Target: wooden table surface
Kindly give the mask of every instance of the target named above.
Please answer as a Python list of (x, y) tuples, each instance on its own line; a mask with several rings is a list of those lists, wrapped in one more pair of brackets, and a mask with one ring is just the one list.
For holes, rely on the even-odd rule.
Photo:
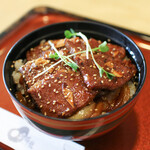
[(135, 31), (143, 33), (150, 35), (150, 0), (96, 0), (74, 0), (76, 1), (68, 0), (4, 0), (0, 0), (0, 29), (0, 33), (3, 31), (20, 18), (30, 10), (35, 7), (40, 6), (46, 6), (54, 8), (78, 15), (103, 22), (121, 27)]

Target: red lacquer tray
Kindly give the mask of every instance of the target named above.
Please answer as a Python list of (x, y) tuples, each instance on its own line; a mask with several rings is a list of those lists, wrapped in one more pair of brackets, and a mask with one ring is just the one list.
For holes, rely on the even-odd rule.
[[(116, 27), (127, 35), (139, 46), (143, 53), (146, 60), (147, 66), (147, 75), (145, 83), (143, 88), (140, 93), (138, 97), (137, 103), (130, 115), (126, 119), (122, 124), (112, 131), (98, 138), (86, 141), (78, 142), (85, 146), (86, 150), (98, 150), (96, 149), (105, 150), (146, 150), (150, 149), (150, 91), (150, 36), (142, 34)], [(4, 86), (2, 75), (2, 70), (5, 57), (9, 50), (15, 42), (28, 33), (40, 27), (50, 24), (67, 21), (80, 20), (84, 20), (95, 21), (89, 19), (62, 12), (57, 10), (45, 7), (39, 7), (34, 9), (29, 12), (22, 18), (8, 29), (0, 35), (0, 107), (19, 115), (19, 114), (12, 103)], [(0, 143), (0, 147), (7, 150), (12, 149)]]

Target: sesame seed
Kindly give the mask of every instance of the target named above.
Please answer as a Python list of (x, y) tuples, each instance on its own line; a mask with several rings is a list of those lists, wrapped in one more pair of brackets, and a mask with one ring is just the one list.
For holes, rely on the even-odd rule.
[(97, 74), (93, 74), (93, 76), (97, 76)]
[(60, 74), (60, 76), (63, 76), (63, 74)]
[(112, 107), (114, 107), (114, 104), (111, 104)]
[(94, 66), (93, 64), (93, 68), (96, 68), (95, 64)]
[(52, 90), (55, 92), (56, 92), (56, 89)]
[(51, 87), (51, 86), (50, 82), (48, 86)]
[(40, 105), (40, 108), (44, 107), (42, 106), (44, 105)]
[(76, 83), (77, 87), (79, 84), (80, 83)]
[(41, 96), (39, 92), (38, 95), (39, 99), (41, 99)]
[(106, 56), (103, 55), (100, 57), (104, 58)]
[(98, 78), (94, 77), (94, 81), (95, 80)]
[(64, 111), (68, 112), (70, 109), (68, 108)]
[(55, 113), (55, 109), (51, 110)]
[(67, 78), (67, 76), (63, 77), (66, 78)]
[(77, 47), (81, 52), (82, 48), (80, 47)]
[(30, 103), (31, 101), (29, 98), (28, 102)]
[(62, 83), (62, 81), (58, 81), (58, 83)]
[(41, 88), (44, 88), (44, 85), (42, 85)]
[(90, 69), (91, 68), (94, 66), (90, 65)]
[(54, 76), (50, 77), (53, 78), (54, 78)]
[(13, 66), (15, 65), (11, 65), (11, 68), (15, 67)]
[(73, 74), (72, 72), (71, 76), (75, 75)]
[(110, 82), (111, 82), (111, 79), (107, 80)]
[(56, 91), (56, 93), (59, 93), (59, 91)]
[(57, 104), (56, 103), (56, 100), (53, 100), (53, 105)]
[(73, 78), (69, 79), (72, 80), (73, 80)]
[(104, 81), (103, 80), (100, 81), (103, 85)]
[(48, 101), (47, 104), (50, 104), (50, 101)]
[(57, 82), (57, 78), (56, 80), (53, 81), (56, 82)]
[(44, 113), (45, 117), (47, 114), (45, 111)]
[(82, 67), (82, 69), (85, 69), (85, 67)]
[(79, 39), (77, 39), (76, 42), (79, 42)]
[(45, 79), (49, 79), (49, 76), (45, 78)]
[(106, 114), (106, 112), (102, 112), (101, 114), (104, 115), (102, 114)]
[(85, 87), (85, 91), (88, 91), (87, 87), (86, 89)]
[(96, 84), (98, 82), (93, 82)]

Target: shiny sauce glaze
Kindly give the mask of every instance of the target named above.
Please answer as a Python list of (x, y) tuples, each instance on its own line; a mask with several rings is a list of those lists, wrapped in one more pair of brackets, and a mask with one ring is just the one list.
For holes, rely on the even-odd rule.
[[(29, 50), (26, 55), (27, 61), (25, 64), (20, 67), (19, 72), (21, 73), (21, 77), (18, 83), (23, 87), (24, 91), (23, 94), (19, 89), (16, 93), (17, 99), (24, 105), (30, 108), (42, 113), (43, 115), (61, 118), (77, 119), (81, 119), (95, 117), (100, 115), (111, 111), (119, 107), (127, 102), (131, 98), (134, 93), (136, 89), (135, 83), (136, 73), (137, 72), (136, 67), (129, 58), (127, 58), (125, 49), (122, 47), (114, 44), (108, 43), (109, 51), (105, 52), (101, 52), (100, 50), (94, 51), (93, 54), (95, 59), (102, 67), (105, 71), (110, 72), (114, 75), (112, 79), (108, 78), (104, 71), (102, 77), (100, 77), (99, 72), (96, 66), (93, 62), (91, 54), (87, 60), (85, 53), (77, 54), (78, 55), (72, 55), (80, 52), (86, 50), (86, 46), (84, 41), (77, 37), (75, 38), (68, 39), (52, 40), (54, 45), (62, 56), (66, 56), (71, 55), (73, 56), (69, 58), (78, 65), (78, 69), (75, 71), (69, 66), (68, 66), (63, 62), (58, 63), (59, 59), (50, 58), (50, 54), (55, 54), (55, 52), (51, 45), (49, 45), (48, 41), (43, 41), (37, 46)], [(98, 40), (92, 38), (88, 40), (92, 49), (98, 47), (102, 42)], [(53, 64), (59, 63), (56, 65)], [(55, 65), (52, 67), (50, 66)]]

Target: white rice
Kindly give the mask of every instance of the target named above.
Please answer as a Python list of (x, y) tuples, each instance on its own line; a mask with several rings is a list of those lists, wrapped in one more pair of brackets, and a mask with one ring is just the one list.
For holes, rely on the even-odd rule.
[(24, 66), (23, 60), (21, 59), (18, 60), (14, 62), (14, 67), (15, 69), (12, 74), (13, 80), (14, 82), (17, 86), (17, 90), (21, 92), (21, 94), (22, 94), (26, 93), (24, 92), (24, 88), (19, 82), (20, 79), (22, 75), (19, 71), (19, 69), (23, 64)]

